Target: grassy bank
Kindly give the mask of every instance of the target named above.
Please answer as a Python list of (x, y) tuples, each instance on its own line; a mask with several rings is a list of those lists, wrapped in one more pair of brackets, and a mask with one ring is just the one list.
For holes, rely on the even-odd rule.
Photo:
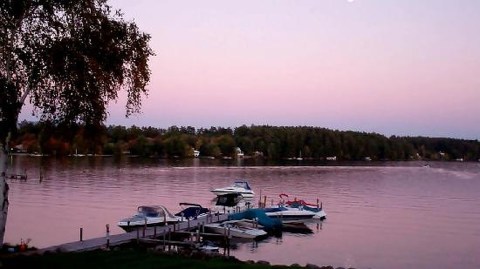
[[(167, 268), (177, 269), (181, 268), (192, 269), (209, 269), (232, 268), (238, 269), (287, 268), (306, 268), (299, 266), (282, 266), (240, 261), (232, 257), (228, 258), (221, 256), (209, 256), (201, 254), (193, 254), (189, 256), (174, 254), (169, 254), (142, 249), (121, 249), (113, 251), (105, 251), (101, 250), (78, 253), (49, 253), (42, 255), (5, 255), (0, 258), (1, 264), (0, 268), (37, 268), (54, 269), (58, 268), (79, 269), (93, 269), (97, 268), (108, 269), (119, 269), (123, 268), (127, 269), (144, 269)], [(309, 266), (309, 268), (333, 268), (331, 267), (323, 267)]]

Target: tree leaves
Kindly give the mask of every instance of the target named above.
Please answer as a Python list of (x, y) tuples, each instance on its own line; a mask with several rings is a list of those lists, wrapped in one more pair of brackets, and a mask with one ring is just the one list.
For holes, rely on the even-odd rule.
[(125, 22), (118, 11), (114, 11), (104, 0), (72, 0), (68, 1), (58, 0), (9, 0), (0, 2), (1, 25), (1, 55), (0, 74), (6, 78), (10, 78), (17, 91), (16, 98), (19, 103), (24, 102), (20, 97), (29, 95), (32, 103), (43, 120), (74, 122), (84, 122), (88, 124), (98, 124), (104, 121), (107, 115), (106, 108), (109, 101), (118, 99), (118, 91), (123, 89), (127, 91), (126, 116), (139, 111), (142, 98), (147, 92), (146, 86), (150, 78), (150, 70), (148, 66), (148, 58), (154, 54), (148, 44), (150, 36), (141, 32), (133, 22)]

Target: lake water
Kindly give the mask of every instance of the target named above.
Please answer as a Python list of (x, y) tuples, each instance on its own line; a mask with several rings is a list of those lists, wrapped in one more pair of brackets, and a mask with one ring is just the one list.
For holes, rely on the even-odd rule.
[(278, 202), (278, 194), (283, 193), (313, 202), (320, 198), (328, 215), (326, 221), (309, 224), (310, 234), (284, 232), (281, 237), (270, 237), (259, 242), (238, 244), (231, 254), (242, 260), (266, 260), (273, 264), (312, 264), (362, 268), (480, 268), (480, 163), (431, 163), (429, 168), (418, 162), (378, 163), (356, 163), (339, 166), (286, 164), (279, 166), (269, 166), (199, 159), (174, 162), (128, 159), (117, 162), (110, 158), (75, 158), (60, 160), (17, 156), (12, 159), (10, 172), (22, 173), (26, 170), (28, 177), (27, 181), (10, 180), (10, 204), (5, 242), (17, 243), (30, 237), (32, 246), (45, 247), (78, 240), (81, 226), (86, 239), (105, 235), (105, 224), (110, 224), (112, 234), (124, 232), (115, 225), (119, 219), (132, 215), (140, 204), (162, 204), (174, 212), (179, 211), (179, 202), (193, 202), (209, 206), (213, 197), (211, 189), (230, 185), (235, 179), (243, 178), (249, 181), (259, 200), (260, 193)]

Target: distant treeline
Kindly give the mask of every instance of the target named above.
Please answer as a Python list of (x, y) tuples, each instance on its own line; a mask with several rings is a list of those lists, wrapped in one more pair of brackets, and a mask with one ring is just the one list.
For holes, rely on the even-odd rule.
[(32, 122), (22, 121), (11, 144), (12, 151), (45, 154), (56, 156), (64, 156), (76, 154), (113, 155), (133, 155), (157, 158), (193, 158), (195, 150), (199, 151), (200, 157), (229, 158), (265, 158), (271, 160), (296, 159), (341, 160), (454, 160), (476, 161), (480, 160), (480, 142), (476, 140), (469, 140), (446, 138), (384, 136), (376, 133), (331, 130), (326, 128), (310, 127), (241, 126), (236, 128), (213, 127), (209, 128), (179, 127), (175, 126), (165, 129), (151, 127), (95, 126), (55, 124), (41, 122)]

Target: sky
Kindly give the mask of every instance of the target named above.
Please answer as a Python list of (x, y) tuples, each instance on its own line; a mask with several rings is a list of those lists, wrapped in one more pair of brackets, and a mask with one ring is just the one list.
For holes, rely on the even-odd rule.
[(152, 71), (148, 97), (144, 99), (141, 114), (125, 118), (125, 96), (110, 105), (106, 124), (146, 126), (165, 128), (172, 126), (192, 126), (197, 128), (217, 126), (234, 128), (241, 125), (306, 126), (379, 133), (387, 136), (395, 135), (445, 137), (480, 139), (480, 4), (477, 0), (206, 0), (110, 0), (111, 5), (122, 10), (127, 20), (134, 20), (141, 30), (151, 35), (151, 47), (156, 54), (149, 62)]

